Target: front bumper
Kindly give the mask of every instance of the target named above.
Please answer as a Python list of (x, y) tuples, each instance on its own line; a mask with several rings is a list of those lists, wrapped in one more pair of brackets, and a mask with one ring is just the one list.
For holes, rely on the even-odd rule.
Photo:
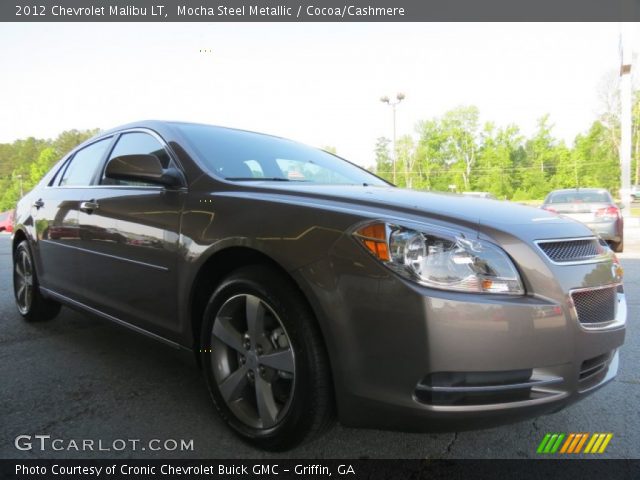
[[(309, 266), (298, 272), (299, 282), (307, 292), (321, 323), (333, 369), (340, 422), (345, 425), (418, 431), (450, 431), (495, 426), (559, 410), (591, 393), (615, 377), (618, 366), (618, 350), (624, 341), (626, 314), (625, 295), (619, 291), (615, 321), (607, 328), (589, 329), (580, 324), (569, 299), (571, 289), (592, 281), (601, 283), (608, 273), (604, 271), (606, 263), (561, 267), (545, 264), (545, 268), (564, 268), (557, 282), (564, 283), (579, 273), (577, 285), (548, 285), (544, 295), (513, 297), (448, 292), (428, 289), (400, 279), (363, 253), (339, 253), (332, 258)], [(534, 280), (549, 283), (550, 274)]]

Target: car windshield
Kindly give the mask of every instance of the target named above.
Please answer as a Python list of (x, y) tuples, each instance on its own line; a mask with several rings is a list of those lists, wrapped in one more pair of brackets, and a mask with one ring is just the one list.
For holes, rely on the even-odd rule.
[(177, 128), (182, 132), (205, 165), (213, 173), (230, 181), (271, 181), (304, 182), (327, 184), (351, 184), (388, 185), (386, 182), (362, 169), (330, 153), (281, 138), (256, 133), (195, 124), (176, 124)]
[(611, 199), (608, 193), (604, 191), (577, 191), (573, 192), (559, 192), (552, 194), (546, 203), (611, 203)]

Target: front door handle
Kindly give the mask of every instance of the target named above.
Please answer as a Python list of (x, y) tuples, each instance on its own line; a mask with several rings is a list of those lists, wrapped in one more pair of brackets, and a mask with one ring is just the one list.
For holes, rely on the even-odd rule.
[(91, 214), (93, 211), (98, 209), (99, 207), (98, 203), (92, 200), (93, 201), (89, 201), (81, 202), (79, 209), (84, 212)]
[(44, 207), (44, 202), (42, 199), (38, 199), (33, 203), (33, 207), (37, 209)]

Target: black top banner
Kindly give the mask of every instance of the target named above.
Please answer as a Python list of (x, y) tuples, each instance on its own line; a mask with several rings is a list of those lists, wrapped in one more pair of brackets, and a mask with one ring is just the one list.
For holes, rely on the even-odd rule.
[(5, 22), (417, 22), (440, 21), (601, 21), (640, 22), (640, 0), (284, 0), (76, 0), (3, 0), (0, 4), (0, 21)]

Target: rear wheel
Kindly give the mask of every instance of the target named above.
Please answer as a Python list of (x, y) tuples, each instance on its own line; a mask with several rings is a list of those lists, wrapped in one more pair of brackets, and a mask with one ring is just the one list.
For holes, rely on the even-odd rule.
[(202, 340), (201, 357), (208, 386), (216, 407), (227, 424), (245, 440), (264, 449), (281, 450), (291, 447), (320, 433), (331, 422), (333, 401), (329, 368), (319, 330), (307, 304), (291, 282), (277, 271), (263, 266), (241, 268), (227, 278), (213, 294), (206, 309), (201, 335)]
[(23, 240), (18, 246), (14, 254), (13, 276), (14, 294), (18, 311), (26, 321), (43, 321), (52, 319), (60, 312), (61, 305), (54, 301), (44, 298), (40, 292), (35, 268), (32, 256), (27, 241)]

